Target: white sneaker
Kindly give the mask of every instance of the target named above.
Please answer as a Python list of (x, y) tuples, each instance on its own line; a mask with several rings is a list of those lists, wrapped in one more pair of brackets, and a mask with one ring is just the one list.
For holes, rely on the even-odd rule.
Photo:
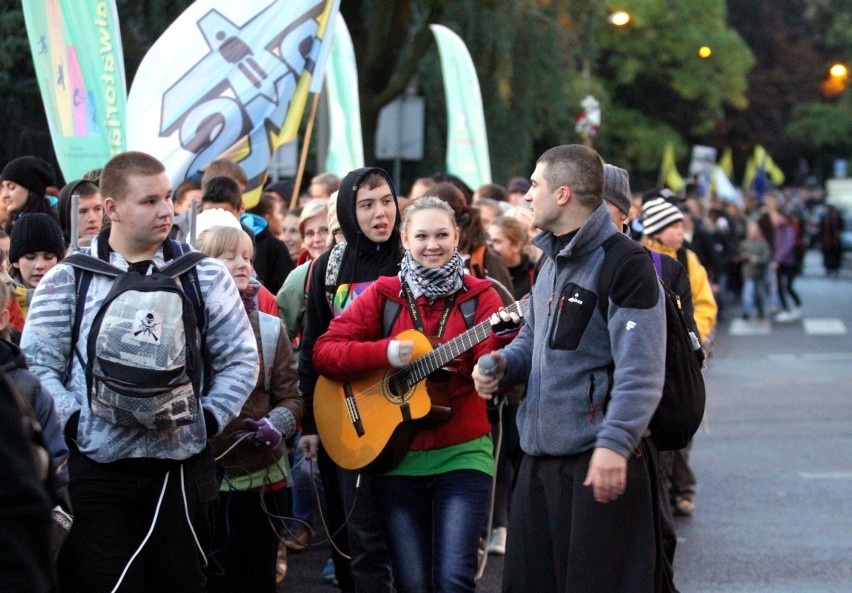
[(788, 321), (796, 321), (801, 320), (802, 316), (802, 311), (800, 307), (793, 307), (790, 311), (788, 317)]
[(507, 527), (497, 527), (492, 530), (490, 541), (488, 547), (488, 553), (496, 555), (505, 555), (507, 534)]
[(785, 310), (783, 310), (776, 314), (774, 320), (779, 323), (786, 323), (792, 321), (791, 313)]

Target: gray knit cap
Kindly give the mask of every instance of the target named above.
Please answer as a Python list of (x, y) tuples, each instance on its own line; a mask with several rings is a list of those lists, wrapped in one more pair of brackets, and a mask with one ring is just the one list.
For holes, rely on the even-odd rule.
[(604, 182), (603, 195), (604, 199), (618, 208), (623, 214), (628, 215), (631, 207), (631, 195), (629, 183), (629, 175), (626, 170), (610, 164), (604, 164)]

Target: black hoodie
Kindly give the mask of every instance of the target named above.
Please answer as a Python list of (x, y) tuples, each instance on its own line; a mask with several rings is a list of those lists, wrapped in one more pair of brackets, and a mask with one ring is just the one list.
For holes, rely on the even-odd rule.
[[(380, 168), (359, 168), (346, 175), (340, 186), (336, 203), (338, 220), (346, 241), (346, 246), (335, 286), (326, 288), (325, 280), (330, 251), (320, 256), (313, 267), (307, 301), (299, 364), (300, 389), (305, 403), (305, 409), (302, 421), (302, 434), (317, 434), (312, 405), (314, 389), (318, 376), (312, 365), (312, 354), (314, 343), (328, 328), (335, 316), (325, 292), (337, 293), (339, 287), (344, 287), (344, 306), (369, 285), (381, 276), (395, 276), (398, 272), (403, 252), (399, 229), (401, 223), (396, 192), (388, 174)], [(373, 172), (385, 178), (392, 194), (397, 210), (390, 239), (384, 243), (375, 243), (362, 232), (357, 220), (355, 205), (357, 189), (365, 177)]]

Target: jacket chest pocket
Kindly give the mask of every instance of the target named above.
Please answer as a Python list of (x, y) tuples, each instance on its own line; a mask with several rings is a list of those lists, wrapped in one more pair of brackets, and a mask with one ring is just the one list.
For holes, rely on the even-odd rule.
[(593, 292), (578, 286), (572, 283), (567, 285), (554, 303), (555, 307), (549, 338), (549, 347), (558, 350), (576, 350), (597, 306), (597, 297)]

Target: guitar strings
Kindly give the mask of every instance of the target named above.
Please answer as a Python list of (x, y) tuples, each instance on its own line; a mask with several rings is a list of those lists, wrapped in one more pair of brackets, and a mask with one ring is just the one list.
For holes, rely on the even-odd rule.
[(370, 407), (368, 403), (376, 401), (371, 396), (377, 393), (383, 393), (386, 384), (395, 385), (402, 379), (408, 390), (413, 386), (410, 382), (412, 374), (425, 377), (437, 368), (430, 370), (427, 357), (431, 355), (436, 358), (446, 350), (453, 350), (459, 342), (462, 348), (456, 355), (460, 355), (484, 340), (490, 332), (486, 331), (484, 336), (476, 335), (476, 338), (472, 338), (468, 335), (479, 334), (484, 331), (484, 326), (488, 325), (487, 321), (474, 327), (469, 331), (439, 345), (433, 350), (408, 365), (404, 368), (393, 371), (382, 381), (369, 386), (354, 395), (354, 399), (359, 405), (363, 402), (365, 406)]

